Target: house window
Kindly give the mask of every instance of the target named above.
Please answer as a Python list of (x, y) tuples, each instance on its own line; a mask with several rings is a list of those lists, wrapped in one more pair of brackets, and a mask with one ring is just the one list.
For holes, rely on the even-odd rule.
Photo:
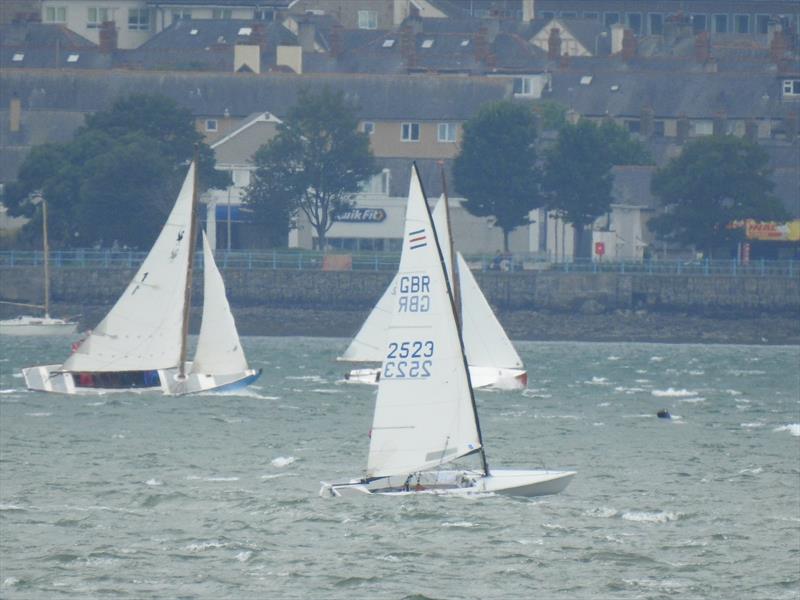
[(529, 77), (515, 77), (514, 80), (514, 94), (522, 96), (533, 96), (533, 78)]
[(88, 7), (87, 12), (87, 29), (96, 29), (100, 27), (102, 23), (111, 20), (110, 11), (108, 8)]
[(698, 33), (707, 30), (707, 16), (704, 14), (693, 14), (692, 17), (692, 24), (694, 33)]
[(145, 31), (149, 30), (149, 25), (150, 17), (148, 8), (134, 8), (128, 10), (128, 29), (131, 30)]
[(191, 9), (176, 9), (172, 11), (172, 22), (175, 22), (184, 19), (188, 20), (192, 19), (192, 13)]
[(214, 8), (216, 9), (212, 9), (212, 19), (232, 19), (232, 9)]
[(377, 11), (371, 10), (358, 10), (358, 28), (360, 29), (377, 30)]
[(800, 79), (796, 79), (792, 80), (783, 80), (783, 92), (784, 96), (800, 96)]
[(381, 173), (376, 174), (369, 179), (363, 182), (360, 187), (362, 193), (373, 194), (388, 196), (390, 187), (390, 169), (383, 169)]
[(604, 23), (606, 27), (610, 27), (612, 25), (620, 22), (620, 14), (615, 12), (606, 12), (604, 15)]
[(734, 15), (734, 33), (745, 34), (750, 33), (750, 15)]
[(662, 120), (657, 120), (653, 122), (653, 135), (657, 137), (664, 137), (665, 133), (665, 122)]
[(654, 35), (661, 35), (663, 32), (663, 14), (648, 14), (648, 28), (649, 34)]
[(572, 19), (577, 18), (577, 14), (576, 12), (566, 11), (562, 11), (561, 13), (561, 17), (564, 18), (568, 18)]
[(67, 19), (67, 11), (66, 7), (46, 7), (45, 12), (45, 22), (52, 23), (65, 23)]
[(770, 15), (760, 14), (755, 16), (755, 33), (764, 35), (768, 33)]
[(375, 127), (374, 122), (364, 122), (362, 125), (362, 129), (364, 133), (368, 135), (372, 135), (374, 132)]
[(713, 23), (714, 27), (713, 31), (716, 33), (728, 33), (728, 15), (724, 14), (717, 14), (713, 16)]
[(442, 142), (451, 143), (456, 141), (456, 123), (439, 123), (438, 126), (438, 137), (437, 135), (438, 142)]
[(207, 119), (205, 122), (205, 130), (208, 132), (216, 132), (218, 129), (218, 121), (215, 119)]
[(691, 136), (707, 136), (713, 134), (713, 120), (696, 120), (691, 122)]
[(625, 121), (625, 125), (630, 133), (639, 133), (641, 130), (641, 124), (640, 120), (636, 119), (629, 119)]
[(545, 21), (549, 21), (555, 18), (555, 12), (551, 11), (543, 11), (541, 14), (541, 18)]
[(626, 17), (627, 21), (627, 25), (636, 35), (640, 35), (642, 32), (642, 15), (639, 13), (627, 13)]
[(600, 20), (600, 16), (598, 12), (584, 12), (583, 14), (583, 18), (589, 20)]
[(256, 20), (275, 21), (275, 9), (256, 9), (254, 13), (254, 19)]
[(419, 123), (402, 123), (401, 130), (401, 137), (402, 141), (407, 142), (417, 142), (420, 138)]

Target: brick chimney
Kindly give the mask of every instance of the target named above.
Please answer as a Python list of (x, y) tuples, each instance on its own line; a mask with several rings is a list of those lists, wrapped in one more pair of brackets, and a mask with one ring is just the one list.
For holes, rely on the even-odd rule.
[(315, 52), (316, 28), (316, 24), (311, 21), (308, 17), (303, 17), (298, 23), (298, 32), (297, 34), (298, 42), (304, 52)]
[(21, 101), (17, 93), (15, 91), (10, 99), (9, 110), (9, 129), (10, 133), (16, 133), (20, 131), (21, 127)]
[(416, 66), (416, 36), (413, 28), (408, 23), (402, 27), (400, 34), (400, 53), (406, 68), (412, 68)]
[(786, 52), (788, 49), (788, 43), (783, 31), (781, 30), (774, 30), (770, 44), (770, 58), (773, 63), (778, 63), (782, 61)]
[(621, 53), (622, 59), (625, 61), (630, 61), (637, 55), (638, 47), (638, 43), (633, 31), (629, 29), (624, 29), (623, 35)]
[(711, 53), (711, 46), (709, 33), (706, 31), (702, 31), (696, 35), (694, 45), (694, 50), (695, 60), (699, 63), (704, 64), (710, 59)]
[(107, 55), (117, 49), (117, 28), (114, 21), (104, 21), (100, 26), (100, 51)]
[(640, 134), (645, 138), (651, 137), (654, 133), (654, 109), (650, 105), (642, 107), (640, 118)]
[(117, 50), (118, 42), (118, 36), (116, 27), (114, 21), (105, 21), (100, 25), (99, 36), (99, 48), (100, 52), (108, 54)]
[(250, 25), (251, 29), (250, 39), (252, 43), (259, 46), (262, 51), (266, 48), (267, 44), (267, 37), (265, 28), (263, 23), (254, 23)]
[(330, 56), (337, 57), (341, 56), (343, 52), (342, 31), (342, 27), (338, 22), (332, 26), (329, 40), (330, 46)]
[(548, 42), (548, 58), (552, 60), (556, 60), (560, 58), (561, 54), (561, 45), (560, 29), (554, 26), (550, 31)]

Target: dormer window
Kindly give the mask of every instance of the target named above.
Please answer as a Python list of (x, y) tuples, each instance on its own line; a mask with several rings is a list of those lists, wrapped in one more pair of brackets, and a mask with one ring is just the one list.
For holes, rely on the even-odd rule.
[(422, 42), (421, 47), (424, 48), (430, 48), (434, 45), (434, 40), (432, 39), (426, 39)]
[(392, 39), (387, 39), (383, 41), (382, 47), (386, 48), (390, 48), (394, 46), (396, 40)]
[(78, 62), (79, 58), (79, 54), (70, 54), (67, 58), (67, 62), (70, 63), (74, 63)]
[(23, 61), (24, 57), (24, 53), (15, 53), (12, 58), (12, 61), (16, 62), (20, 62)]
[(581, 85), (585, 85), (587, 86), (591, 84), (594, 77), (590, 75), (586, 75), (581, 77), (580, 82)]
[(198, 29), (191, 29), (189, 33), (190, 35), (195, 36), (198, 34)]

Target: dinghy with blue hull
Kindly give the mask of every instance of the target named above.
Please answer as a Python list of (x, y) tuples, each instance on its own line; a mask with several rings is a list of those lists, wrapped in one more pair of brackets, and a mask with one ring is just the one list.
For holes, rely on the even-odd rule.
[(157, 240), (127, 289), (97, 327), (75, 347), (73, 354), (62, 364), (31, 367), (22, 370), (27, 386), (30, 390), (69, 394), (97, 394), (117, 392), (157, 392), (167, 395), (180, 395), (244, 387), (257, 379), (261, 372), (248, 367), (225, 291), (225, 287), (206, 236), (202, 234), (204, 273), (202, 320), (194, 360), (187, 360), (188, 324), (196, 230), (196, 169), (192, 163), (174, 206)]

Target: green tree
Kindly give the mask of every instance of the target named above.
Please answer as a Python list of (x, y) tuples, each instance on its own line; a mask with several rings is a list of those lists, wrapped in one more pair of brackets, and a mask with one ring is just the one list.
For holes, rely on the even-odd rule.
[(575, 233), (575, 256), (586, 255), (584, 236), (585, 228), (610, 209), (613, 178), (611, 171), (612, 160), (599, 126), (582, 119), (576, 125), (566, 124), (561, 128), (557, 141), (547, 152), (544, 179), (544, 186), (548, 199), (548, 208), (556, 212), (567, 222), (573, 225)]
[(769, 159), (765, 149), (746, 139), (727, 135), (701, 138), (687, 145), (680, 156), (672, 159), (654, 174), (650, 188), (664, 206), (664, 213), (650, 220), (648, 225), (661, 239), (700, 248), (710, 257), (714, 248), (732, 243), (738, 235), (728, 227), (735, 220), (752, 219), (770, 221), (786, 221), (789, 216), (779, 200), (771, 194), (774, 185), (770, 178)]
[(464, 124), (462, 145), (453, 165), (454, 184), (457, 191), (467, 199), (464, 205), (467, 211), (476, 216), (494, 216), (496, 225), (503, 231), (504, 250), (508, 251), (508, 236), (513, 230), (530, 222), (528, 217), (529, 211), (541, 206), (540, 187), (541, 174), (538, 168), (535, 146), (536, 132), (534, 115), (528, 107), (508, 101), (501, 101), (484, 105), (475, 116)]
[(302, 210), (316, 231), (319, 249), (326, 249), (326, 236), (337, 214), (352, 206), (352, 197), (359, 190), (362, 183), (378, 172), (366, 134), (357, 131), (357, 108), (345, 99), (344, 94), (325, 87), (317, 95), (305, 89), (300, 91), (297, 103), (278, 127), (277, 135), (257, 151), (254, 158), (256, 168), (244, 202), (252, 207), (258, 222), (271, 223), (270, 232), (274, 243), (280, 237), (284, 239), (288, 230), (290, 217)]
[(610, 119), (605, 119), (599, 126), (599, 131), (601, 142), (605, 147), (612, 165), (650, 165), (655, 164), (652, 155), (642, 142), (632, 139), (628, 131)]
[(533, 109), (539, 120), (542, 130), (556, 130), (561, 128), (566, 122), (566, 116), (567, 110), (565, 106), (557, 102), (549, 100), (534, 102)]
[[(48, 201), (50, 238), (55, 246), (84, 246), (117, 243), (146, 248), (153, 241), (171, 206), (185, 173), (186, 165), (202, 136), (194, 129), (192, 115), (169, 99), (157, 96), (135, 95), (118, 99), (108, 110), (88, 115), (85, 123), (68, 143), (43, 145), (32, 149), (21, 166), (16, 181), (6, 186), (2, 199), (10, 214), (27, 216), (34, 219), (23, 228), (22, 242), (37, 245), (42, 231), (37, 209), (31, 201), (40, 192)], [(211, 187), (224, 187), (229, 180), (227, 174), (214, 170), (213, 152), (202, 143), (198, 158), (201, 183)]]

